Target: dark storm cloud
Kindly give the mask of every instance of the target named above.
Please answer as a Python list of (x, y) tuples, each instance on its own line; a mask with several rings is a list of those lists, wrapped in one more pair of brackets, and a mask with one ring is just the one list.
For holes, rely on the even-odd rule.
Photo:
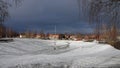
[(91, 26), (89, 26), (89, 24), (85, 21), (81, 20), (79, 16), (79, 11), (77, 3), (77, 0), (24, 0), (21, 6), (16, 8), (14, 7), (15, 8), (10, 8), (10, 11), (11, 17), (5, 24), (10, 27), (15, 28), (16, 31), (24, 31), (28, 29), (31, 30), (36, 31), (34, 30), (38, 31), (43, 30), (47, 32), (53, 32), (55, 24), (57, 27), (58, 32), (87, 32), (87, 31), (91, 32), (92, 30)]

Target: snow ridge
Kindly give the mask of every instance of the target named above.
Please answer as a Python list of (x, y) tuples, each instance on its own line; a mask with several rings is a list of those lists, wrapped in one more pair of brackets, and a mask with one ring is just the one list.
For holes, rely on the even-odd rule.
[[(54, 46), (54, 40), (49, 40), (31, 39), (20, 39), (16, 38), (15, 37), (14, 42), (4, 43), (0, 43), (0, 68), (89, 68), (96, 67), (94, 68), (107, 67), (120, 67), (120, 51), (114, 48), (107, 44), (99, 44), (96, 42), (91, 42), (75, 41), (61, 40), (57, 40), (57, 46)], [(64, 48), (69, 41), (69, 44), (70, 42), (69, 47)], [(54, 47), (59, 47), (58, 49), (54, 50)]]

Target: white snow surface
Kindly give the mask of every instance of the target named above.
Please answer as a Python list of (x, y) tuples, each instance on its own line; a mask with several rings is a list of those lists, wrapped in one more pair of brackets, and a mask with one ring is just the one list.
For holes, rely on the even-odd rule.
[[(118, 50), (107, 44), (98, 44), (97, 41), (92, 42), (74, 41), (62, 40), (58, 40), (56, 41), (56, 45), (54, 45), (55, 40), (49, 40), (31, 39), (23, 39), (15, 38), (13, 42), (4, 43), (0, 43), (0, 68), (89, 68), (96, 67), (94, 68), (109, 67), (107, 68), (111, 67), (118, 68), (120, 67), (120, 50)], [(70, 43), (69, 47), (66, 47), (67, 43)], [(55, 48), (57, 49), (54, 49)]]

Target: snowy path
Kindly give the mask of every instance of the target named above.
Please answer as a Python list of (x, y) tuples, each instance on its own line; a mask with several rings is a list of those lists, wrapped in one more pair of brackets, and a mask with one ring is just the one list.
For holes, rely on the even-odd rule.
[(67, 41), (68, 42), (70, 43), (70, 46), (66, 48), (60, 49), (58, 49), (54, 50), (53, 42), (55, 41), (51, 40), (47, 40), (31, 39), (30, 39), (13, 39), (15, 40), (14, 42), (4, 43), (0, 43), (0, 68), (79, 68), (83, 67), (87, 68), (94, 67), (120, 67), (120, 51), (115, 49), (112, 47), (106, 44), (99, 44), (95, 42), (87, 42), (77, 41), (57, 40), (57, 45), (65, 45)]

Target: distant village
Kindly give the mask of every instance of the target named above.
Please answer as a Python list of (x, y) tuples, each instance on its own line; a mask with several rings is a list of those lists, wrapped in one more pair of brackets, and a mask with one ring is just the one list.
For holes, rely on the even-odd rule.
[(73, 40), (78, 41), (84, 39), (95, 39), (95, 35), (86, 35), (78, 33), (79, 34), (70, 34), (66, 33), (62, 34), (56, 34), (52, 33), (54, 34), (50, 33), (46, 33), (48, 34), (42, 33), (37, 34), (31, 33), (22, 33), (18, 35), (20, 36), (18, 37), (23, 38), (35, 38), (39, 39), (52, 40), (56, 39), (57, 40)]
[(64, 34), (56, 33), (58, 34), (50, 33), (46, 33), (42, 32), (38, 33), (27, 31), (22, 33), (18, 33), (9, 28), (5, 29), (7, 28), (1, 27), (0, 28), (0, 37), (3, 38), (1, 37), (13, 38), (17, 38), (15, 37), (20, 38), (34, 38), (48, 40), (58, 39), (59, 40), (77, 40), (75, 41), (86, 39), (86, 40), (89, 39), (96, 39), (96, 35), (92, 34), (84, 34), (78, 33), (74, 34), (70, 33), (62, 33)]
[[(55, 40), (53, 39), (62, 40), (71, 40), (78, 41), (82, 40), (89, 41), (87, 40), (91, 41), (94, 40), (98, 40), (98, 36), (94, 33), (90, 34), (74, 33), (45, 33), (42, 31), (38, 33), (30, 31), (28, 31), (20, 33), (16, 32), (10, 28), (0, 27), (0, 38), (6, 38), (4, 37), (9, 38), (34, 38), (48, 40)], [(103, 40), (109, 37), (109, 33), (104, 33), (99, 35), (99, 40)], [(120, 36), (117, 38), (120, 39)]]

